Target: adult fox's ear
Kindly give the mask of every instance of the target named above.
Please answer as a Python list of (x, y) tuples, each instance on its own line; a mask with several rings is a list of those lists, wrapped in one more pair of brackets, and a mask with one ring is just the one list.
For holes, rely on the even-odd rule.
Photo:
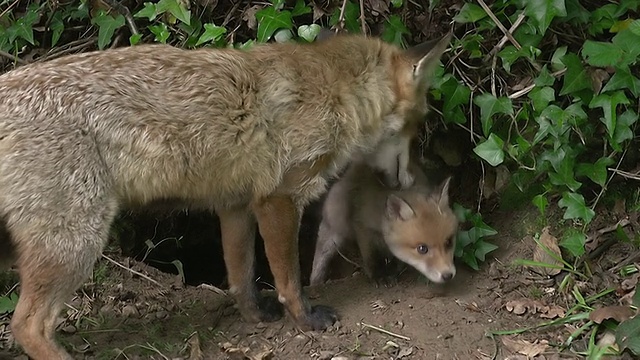
[(335, 36), (336, 36), (336, 33), (335, 32), (323, 27), (320, 30), (316, 37), (316, 42), (318, 42), (326, 40)]
[(451, 31), (439, 39), (433, 39), (412, 47), (405, 50), (405, 56), (413, 62), (413, 79), (419, 83), (424, 84), (432, 74), (445, 50), (449, 45), (451, 41), (453, 33)]

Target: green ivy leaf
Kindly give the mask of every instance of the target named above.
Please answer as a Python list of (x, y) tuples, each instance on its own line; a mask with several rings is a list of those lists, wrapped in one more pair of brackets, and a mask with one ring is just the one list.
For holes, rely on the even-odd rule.
[(616, 126), (616, 109), (619, 104), (629, 104), (629, 101), (623, 91), (617, 91), (611, 95), (605, 94), (601, 94), (593, 98), (588, 108), (594, 108), (599, 107), (603, 109), (604, 117), (600, 119), (605, 125), (609, 136), (613, 137)]
[(566, 209), (562, 219), (583, 219), (587, 224), (591, 221), (595, 215), (595, 212), (585, 205), (584, 197), (580, 194), (572, 192), (564, 192), (561, 199), (558, 203), (559, 206)]
[(550, 102), (555, 100), (555, 93), (553, 88), (549, 87), (542, 87), (544, 88), (535, 87), (527, 96), (533, 101), (533, 107), (535, 111), (539, 112), (546, 108)]
[(585, 89), (591, 89), (591, 81), (578, 56), (572, 53), (568, 53), (561, 59), (567, 68), (567, 70), (563, 77), (563, 86), (559, 94), (562, 96)]
[(155, 3), (147, 2), (145, 2), (144, 5), (143, 9), (134, 14), (134, 18), (141, 18), (146, 17), (149, 21), (153, 21), (157, 16), (158, 14), (157, 8)]
[(478, 240), (475, 244), (476, 249), (475, 250), (475, 257), (479, 259), (481, 261), (485, 261), (486, 255), (491, 252), (497, 249), (499, 247), (483, 240)]
[(502, 65), (506, 72), (510, 72), (512, 64), (518, 59), (523, 57), (532, 60), (536, 58), (541, 52), (540, 50), (532, 46), (524, 46), (519, 50), (513, 46), (509, 45), (499, 52), (498, 55), (501, 59)]
[(142, 38), (142, 34), (133, 34), (135, 35), (131, 35), (129, 39), (130, 43), (131, 46), (138, 44)]
[(557, 186), (567, 186), (570, 190), (575, 191), (580, 188), (582, 184), (574, 179), (574, 170), (575, 158), (569, 156), (565, 156), (557, 163), (552, 163), (556, 172), (549, 172), (549, 178), (551, 183)]
[(19, 299), (19, 296), (15, 293), (11, 293), (10, 295), (4, 296), (0, 296), (0, 314), (11, 313), (14, 311), (16, 306)]
[(199, 38), (195, 45), (198, 46), (207, 42), (215, 42), (222, 38), (222, 37), (227, 31), (226, 27), (217, 26), (212, 23), (205, 23), (203, 26), (205, 30)]
[[(344, 15), (345, 29), (350, 33), (362, 33), (359, 20), (360, 14), (360, 8), (358, 4), (354, 2), (349, 0), (346, 4)], [(332, 26), (336, 25), (340, 18), (340, 7), (337, 7), (331, 17), (329, 23)]]
[[(292, 16), (298, 16), (310, 13), (312, 12), (312, 8), (306, 5), (304, 0), (297, 0), (295, 5), (291, 12)], [(317, 24), (312, 24), (315, 25)]]
[[(640, 355), (640, 316), (636, 316), (620, 323), (617, 327), (615, 335), (616, 341), (620, 348), (620, 351), (627, 349), (636, 356)], [(639, 293), (637, 290), (635, 294)]]
[(600, 67), (615, 66), (622, 58), (624, 51), (614, 44), (606, 42), (599, 42), (590, 40), (586, 40), (581, 51), (583, 57), (589, 65)]
[(479, 270), (479, 266), (475, 254), (472, 252), (464, 252), (461, 258), (466, 264), (474, 270)]
[(564, 0), (529, 0), (525, 9), (525, 14), (534, 19), (541, 34), (544, 34), (552, 21), (556, 17), (565, 17), (567, 14)]
[(441, 89), (444, 95), (443, 111), (451, 111), (455, 108), (463, 104), (467, 104), (469, 101), (471, 92), (469, 88), (465, 85), (460, 83), (455, 77), (451, 77), (441, 85)]
[(190, 18), (191, 12), (185, 7), (176, 0), (161, 0), (157, 3), (156, 8), (158, 13), (163, 13), (167, 11), (176, 18), (182, 22), (188, 25), (190, 24)]
[(266, 42), (272, 37), (276, 30), (283, 29), (287, 29), (292, 30), (293, 25), (290, 11), (277, 11), (274, 7), (270, 6), (256, 12), (256, 19), (258, 20), (257, 37), (258, 42)]
[(639, 19), (631, 22), (628, 27), (629, 30), (636, 35), (640, 36), (640, 19)]
[(169, 29), (168, 29), (167, 25), (163, 22), (158, 25), (153, 25), (148, 27), (151, 32), (155, 35), (155, 41), (165, 44), (170, 35)]
[(558, 245), (566, 249), (575, 257), (579, 257), (585, 253), (585, 247), (586, 237), (582, 232), (572, 231), (560, 241)]
[(394, 8), (399, 8), (404, 4), (404, 0), (391, 0), (391, 3)]
[(618, 46), (623, 52), (623, 55), (620, 61), (620, 66), (636, 64), (640, 55), (640, 35), (633, 33), (629, 28), (618, 33), (611, 41)]
[(298, 27), (298, 36), (302, 38), (308, 42), (313, 42), (316, 38), (321, 29), (321, 26), (317, 24), (312, 24), (310, 25), (302, 25)]
[(610, 91), (618, 90), (623, 89), (629, 89), (635, 97), (640, 97), (640, 79), (633, 75), (630, 70), (628, 66), (623, 66), (617, 68), (614, 74), (611, 78), (602, 89), (602, 93)]
[(10, 28), (8, 31), (13, 33), (16, 35), (10, 36), (9, 42), (13, 42), (17, 36), (29, 42), (30, 44), (35, 45), (35, 42), (33, 32), (33, 26), (39, 19), (39, 15), (37, 11), (33, 9), (29, 9), (27, 13), (18, 19), (16, 21)]
[(271, 0), (272, 6), (277, 10), (281, 10), (283, 9), (286, 2), (286, 0)]
[[(621, 151), (620, 145), (625, 141), (633, 138), (633, 132), (630, 127), (638, 121), (638, 115), (633, 110), (629, 109), (619, 116), (617, 120), (616, 127), (614, 133), (612, 147), (617, 151)], [(617, 147), (614, 145), (618, 145)]]
[(98, 46), (100, 50), (104, 49), (106, 46), (110, 44), (113, 36), (116, 30), (121, 27), (125, 25), (125, 17), (119, 14), (115, 17), (106, 14), (102, 9), (99, 14), (91, 20), (91, 23), (99, 27), (98, 36)]
[(469, 231), (467, 231), (462, 230), (457, 232), (456, 237), (456, 242), (455, 255), (456, 257), (460, 257), (462, 256), (464, 252), (464, 248), (466, 247), (473, 242), (473, 241), (469, 235)]
[(384, 25), (384, 29), (381, 37), (384, 41), (400, 46), (404, 44), (403, 36), (412, 34), (410, 32), (403, 22), (400, 16), (393, 14), (385, 21)]
[(54, 47), (58, 42), (65, 28), (61, 12), (58, 11), (52, 16), (50, 26), (52, 31), (51, 46)]
[(495, 167), (501, 164), (504, 160), (504, 150), (503, 152), (504, 141), (498, 136), (491, 132), (487, 140), (477, 145), (473, 150), (477, 155), (486, 161), (491, 165)]
[(554, 85), (556, 79), (549, 71), (546, 65), (544, 65), (538, 76), (534, 81), (534, 84), (538, 87), (546, 87)]
[(488, 16), (486, 12), (478, 5), (468, 2), (466, 2), (462, 7), (459, 12), (454, 18), (454, 21), (461, 23), (474, 23), (481, 19), (482, 19)]
[(561, 46), (555, 50), (550, 61), (551, 63), (551, 67), (553, 71), (558, 71), (562, 70), (566, 68), (566, 66), (563, 61), (562, 61), (567, 52), (567, 46)]
[(592, 164), (588, 163), (581, 163), (577, 165), (576, 170), (576, 174), (580, 176), (586, 176), (594, 182), (602, 187), (605, 185), (607, 178), (607, 166), (611, 165), (615, 161), (608, 157), (602, 157)]
[(493, 125), (492, 118), (493, 114), (500, 114), (513, 115), (513, 107), (511, 99), (504, 97), (497, 98), (490, 93), (484, 93), (474, 98), (473, 102), (480, 107), (481, 113), (481, 121), (484, 135), (488, 136)]
[(544, 194), (535, 195), (531, 202), (538, 208), (542, 216), (543, 215), (545, 214), (546, 207), (548, 206), (548, 201)]

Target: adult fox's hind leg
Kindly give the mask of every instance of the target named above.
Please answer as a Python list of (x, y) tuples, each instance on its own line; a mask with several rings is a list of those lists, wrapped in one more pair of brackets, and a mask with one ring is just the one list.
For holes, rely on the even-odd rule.
[(70, 355), (55, 342), (55, 328), (56, 320), (66, 301), (70, 299), (73, 293), (89, 276), (96, 260), (101, 252), (108, 235), (109, 226), (114, 214), (115, 210), (103, 209), (103, 216), (92, 216), (75, 212), (68, 214), (75, 221), (70, 221), (61, 215), (55, 219), (49, 218), (44, 221), (38, 218), (10, 223), (11, 235), (17, 245), (16, 250), (17, 264), (20, 277), (20, 296), (11, 323), (11, 328), (15, 338), (29, 356), (35, 360), (44, 359), (72, 359)]

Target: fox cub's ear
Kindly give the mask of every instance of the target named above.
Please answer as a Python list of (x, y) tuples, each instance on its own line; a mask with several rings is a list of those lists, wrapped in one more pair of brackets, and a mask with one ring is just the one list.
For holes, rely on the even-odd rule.
[(436, 67), (442, 55), (450, 43), (452, 38), (452, 32), (450, 32), (442, 38), (427, 41), (405, 50), (405, 54), (413, 63), (413, 79), (423, 84), (425, 83)]
[(431, 199), (437, 204), (438, 208), (442, 210), (446, 209), (449, 205), (449, 191), (451, 176), (450, 176), (445, 179), (443, 183), (439, 185), (431, 195)]
[(389, 219), (407, 221), (415, 216), (415, 212), (407, 202), (401, 198), (392, 194), (388, 196), (386, 203), (386, 214)]

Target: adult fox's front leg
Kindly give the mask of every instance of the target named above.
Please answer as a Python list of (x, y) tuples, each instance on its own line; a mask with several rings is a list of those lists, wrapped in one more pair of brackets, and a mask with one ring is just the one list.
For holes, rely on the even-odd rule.
[(302, 293), (302, 288), (301, 284), (298, 245), (298, 234), (302, 210), (289, 195), (272, 195), (254, 202), (253, 209), (257, 219), (260, 233), (264, 241), (265, 249), (278, 294), (278, 298), (300, 329), (305, 330), (322, 330), (332, 325), (338, 318), (333, 309), (322, 305), (311, 307), (307, 299)]
[(255, 219), (248, 208), (227, 209), (217, 209), (220, 220), (224, 256), (230, 290), (236, 301), (239, 311), (245, 320), (251, 322), (258, 322), (263, 321), (268, 322), (280, 319), (283, 315), (282, 306), (274, 297), (261, 297), (254, 280), (255, 274), (255, 230), (256, 226)]

